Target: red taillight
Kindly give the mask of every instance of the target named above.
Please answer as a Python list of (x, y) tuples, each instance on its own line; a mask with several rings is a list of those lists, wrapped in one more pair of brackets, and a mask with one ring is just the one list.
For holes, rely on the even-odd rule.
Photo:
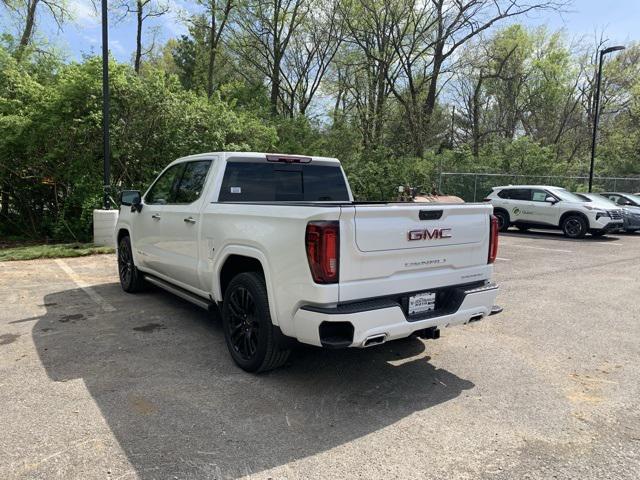
[(316, 222), (311, 222), (307, 225), (305, 242), (308, 261), (313, 279), (317, 283), (325, 284), (338, 282), (339, 263), (339, 222), (335, 221), (320, 221)]
[(490, 264), (494, 263), (497, 257), (498, 249), (498, 238), (499, 226), (497, 217), (491, 214), (490, 219), (490, 236), (489, 240), (488, 261), (487, 263)]

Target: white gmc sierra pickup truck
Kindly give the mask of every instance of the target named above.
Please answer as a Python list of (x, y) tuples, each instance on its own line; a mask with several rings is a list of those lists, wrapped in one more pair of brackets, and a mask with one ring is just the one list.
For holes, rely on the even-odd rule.
[(254, 372), (275, 368), (285, 362), (294, 339), (304, 343), (332, 348), (365, 347), (416, 334), (424, 338), (439, 338), (439, 328), (471, 322), (500, 311), (494, 304), (498, 287), (491, 281), (498, 240), (498, 225), (489, 204), (355, 203), (338, 159), (257, 153), (216, 152), (184, 157), (171, 163), (143, 195), (136, 191), (123, 191), (118, 223), (115, 230), (121, 286), (127, 292), (139, 292), (147, 281), (206, 308), (220, 308), (225, 338), (232, 358), (243, 369)]

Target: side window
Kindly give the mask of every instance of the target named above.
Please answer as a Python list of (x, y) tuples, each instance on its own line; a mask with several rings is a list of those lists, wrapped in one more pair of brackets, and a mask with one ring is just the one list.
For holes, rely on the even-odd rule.
[(524, 189), (518, 188), (520, 189), (513, 189), (511, 192), (511, 199), (514, 200), (527, 201), (531, 201), (531, 190), (529, 189)]
[(172, 202), (174, 196), (175, 186), (181, 175), (185, 164), (177, 164), (166, 170), (156, 181), (145, 197), (145, 203), (155, 205), (164, 205)]
[(505, 190), (501, 190), (498, 194), (498, 198), (499, 197), (503, 199), (511, 199), (511, 194), (512, 190), (508, 189), (503, 189)]
[(542, 190), (532, 190), (532, 201), (537, 202), (545, 202), (546, 198), (550, 196), (546, 191)]
[(181, 179), (177, 187), (174, 203), (183, 204), (190, 204), (197, 200), (200, 196), (205, 183), (206, 177), (211, 164), (210, 160), (190, 162), (186, 163)]
[(617, 198), (617, 202), (615, 202), (619, 205), (624, 206), (628, 205), (628, 201), (629, 202), (627, 198), (621, 196)]
[(606, 195), (606, 197), (610, 200), (615, 203), (617, 203), (619, 202), (621, 197), (617, 195)]

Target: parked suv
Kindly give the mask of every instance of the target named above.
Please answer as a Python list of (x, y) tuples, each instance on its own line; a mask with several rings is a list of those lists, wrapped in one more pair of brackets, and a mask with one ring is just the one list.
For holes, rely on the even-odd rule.
[(624, 225), (624, 230), (629, 233), (630, 233), (640, 230), (640, 195), (615, 192), (608, 192), (599, 194), (615, 203), (623, 209)]
[(491, 202), (494, 207), (494, 214), (498, 219), (500, 231), (505, 231), (513, 224), (521, 230), (526, 230), (530, 228), (560, 228), (568, 238), (583, 238), (588, 232), (595, 236), (600, 236), (610, 231), (619, 229), (623, 227), (622, 210), (617, 208), (609, 209), (593, 206), (583, 198), (570, 192), (563, 188), (551, 186), (503, 186), (494, 188), (485, 200)]

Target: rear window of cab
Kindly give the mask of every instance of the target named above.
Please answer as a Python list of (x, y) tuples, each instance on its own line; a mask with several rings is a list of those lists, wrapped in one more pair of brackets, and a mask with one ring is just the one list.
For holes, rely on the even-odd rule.
[(241, 162), (227, 162), (218, 202), (262, 202), (285, 201), (350, 201), (344, 176), (339, 166), (325, 165)]

